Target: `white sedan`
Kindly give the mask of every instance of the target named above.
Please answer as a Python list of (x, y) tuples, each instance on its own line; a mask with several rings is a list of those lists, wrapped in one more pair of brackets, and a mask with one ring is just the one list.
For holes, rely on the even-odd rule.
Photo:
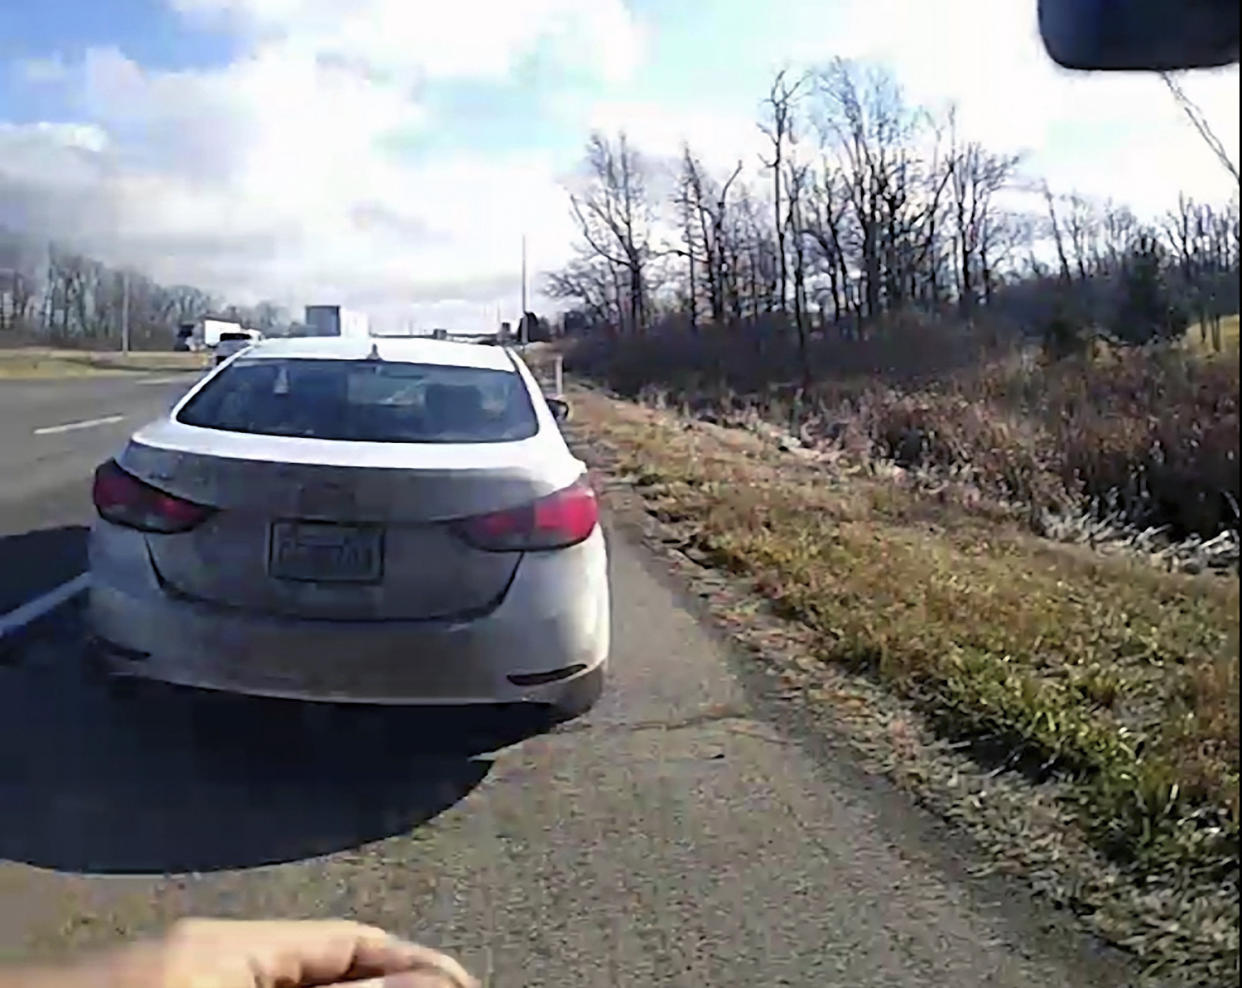
[(187, 686), (274, 697), (381, 704), (539, 703), (568, 718), (590, 709), (601, 691), (610, 640), (610, 603), (605, 545), (584, 464), (569, 451), (556, 421), (567, 406), (544, 398), (526, 365), (508, 349), (430, 340), (298, 338), (260, 342), (205, 377), (165, 417), (137, 431), (122, 452), (96, 471), (93, 494), (98, 516), (90, 536), (90, 622), (97, 651), (111, 674), (144, 677)]

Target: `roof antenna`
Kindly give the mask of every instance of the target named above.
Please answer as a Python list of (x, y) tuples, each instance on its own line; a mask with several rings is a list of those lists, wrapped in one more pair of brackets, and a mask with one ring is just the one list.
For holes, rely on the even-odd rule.
[(379, 352), (377, 342), (373, 342), (371, 350), (366, 359), (369, 360), (380, 361), (382, 358)]

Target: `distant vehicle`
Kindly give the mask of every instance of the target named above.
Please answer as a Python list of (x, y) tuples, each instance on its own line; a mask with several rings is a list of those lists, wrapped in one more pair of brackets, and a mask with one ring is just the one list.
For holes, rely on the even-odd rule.
[(569, 406), (547, 401), (521, 358), (502, 348), (419, 339), (297, 339), (264, 340), (206, 375), (165, 417), (138, 430), (118, 457), (97, 469), (92, 493), (98, 516), (90, 537), (90, 622), (97, 655), (115, 676), (144, 677), (198, 688), (307, 700), (384, 704), (533, 704), (564, 720), (589, 710), (602, 689), (610, 641), (610, 601), (605, 544), (585, 465), (570, 452), (557, 425)]
[(305, 308), (306, 336), (364, 338), (370, 335), (369, 319), (365, 313), (349, 310), (339, 305), (312, 305)]
[(245, 330), (222, 332), (214, 350), (214, 363), (218, 365), (235, 354), (261, 340), (263, 335), (257, 331)]
[(222, 334), (236, 332), (245, 332), (241, 324), (235, 321), (206, 318), (183, 322), (179, 325), (174, 349), (179, 350), (200, 351), (206, 349), (214, 349), (220, 341)]

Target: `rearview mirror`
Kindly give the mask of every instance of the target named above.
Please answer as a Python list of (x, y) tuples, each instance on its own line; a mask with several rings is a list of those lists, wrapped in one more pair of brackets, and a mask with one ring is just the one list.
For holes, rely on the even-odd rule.
[(1134, 70), (1167, 71), (1220, 66), (1239, 61), (1239, 6), (1236, 0), (1038, 0), (1039, 29), (1049, 57), (1065, 68), (1087, 70)]
[(555, 420), (559, 423), (564, 423), (570, 419), (570, 405), (565, 399), (549, 397), (546, 400), (550, 410)]

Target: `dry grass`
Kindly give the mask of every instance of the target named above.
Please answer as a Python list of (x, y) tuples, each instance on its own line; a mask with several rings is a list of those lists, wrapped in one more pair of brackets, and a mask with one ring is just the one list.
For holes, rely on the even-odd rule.
[(201, 353), (177, 352), (133, 352), (127, 355), (116, 352), (102, 352), (34, 347), (23, 347), (10, 349), (0, 349), (0, 379), (37, 379), (124, 374), (131, 372), (170, 372), (199, 370), (208, 367), (208, 355)]
[(694, 557), (747, 578), (780, 614), (812, 631), (816, 661), (875, 679), (918, 705), (940, 733), (970, 744), (1009, 769), (1067, 778), (1082, 832), (1097, 849), (1145, 881), (1219, 893), (1222, 882), (1236, 890), (1239, 809), (1238, 582), (1165, 573), (1121, 559), (1067, 549), (1036, 538), (1019, 525), (849, 469), (839, 469), (778, 452), (755, 437), (592, 394), (577, 401), (578, 419), (613, 450), (654, 514), (677, 527)]
[[(1239, 323), (1239, 315), (1235, 314), (1224, 318), (1221, 324), (1223, 349), (1227, 353), (1238, 355), (1240, 334)], [(1187, 331), (1184, 342), (1186, 346), (1195, 352), (1204, 353), (1212, 353), (1210, 336), (1204, 332), (1199, 325), (1194, 325)]]
[(568, 351), (566, 368), (610, 385), (626, 398), (660, 395), (671, 405), (721, 422), (752, 416), (777, 424), (814, 445), (848, 446), (860, 460), (887, 459), (907, 468), (932, 469), (970, 480), (985, 494), (1025, 505), (1034, 524), (1049, 513), (1115, 515), (1133, 526), (1165, 528), (1172, 538), (1209, 537), (1237, 528), (1239, 500), (1238, 364), (1235, 358), (1187, 353), (1179, 347), (1118, 353), (1107, 360), (1072, 360), (1049, 365), (1030, 352), (947, 325), (914, 323), (891, 326), (866, 341), (818, 340), (811, 347), (812, 385), (800, 388), (797, 353), (787, 336), (759, 340), (740, 331), (709, 330), (697, 337), (682, 335), (580, 343)]

